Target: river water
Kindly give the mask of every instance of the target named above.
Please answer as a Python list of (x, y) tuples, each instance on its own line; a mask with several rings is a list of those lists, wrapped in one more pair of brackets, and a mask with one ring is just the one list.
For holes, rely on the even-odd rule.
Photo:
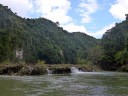
[(0, 96), (128, 96), (128, 73), (112, 72), (81, 72), (79, 73), (58, 75), (50, 75), (32, 76), (5, 76), (1, 75), (0, 78)]

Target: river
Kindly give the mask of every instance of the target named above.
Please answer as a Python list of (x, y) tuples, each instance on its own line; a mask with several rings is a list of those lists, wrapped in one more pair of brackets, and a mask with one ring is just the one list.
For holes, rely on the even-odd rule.
[(31, 76), (7, 76), (1, 75), (0, 78), (0, 96), (128, 96), (128, 73), (114, 72), (82, 72), (80, 73), (57, 75), (50, 74), (52, 75)]

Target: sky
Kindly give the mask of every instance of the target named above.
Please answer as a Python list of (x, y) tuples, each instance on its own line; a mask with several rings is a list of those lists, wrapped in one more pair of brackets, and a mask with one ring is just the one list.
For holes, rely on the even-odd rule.
[(36, 18), (43, 17), (53, 21), (54, 22), (59, 22), (61, 27), (69, 32), (80, 32), (85, 33), (96, 38), (102, 38), (103, 34), (107, 31), (106, 30), (110, 29), (115, 26), (115, 23), (119, 23), (125, 20), (125, 14), (128, 14), (128, 0), (0, 0), (0, 3), (4, 5), (4, 6), (8, 6), (14, 12), (18, 15), (24, 18)]

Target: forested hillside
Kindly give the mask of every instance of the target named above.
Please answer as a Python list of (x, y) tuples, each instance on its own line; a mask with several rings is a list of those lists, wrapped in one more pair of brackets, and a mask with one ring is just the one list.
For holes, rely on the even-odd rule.
[[(90, 51), (92, 48), (94, 51), (98, 49), (95, 49), (99, 42), (100, 41), (96, 39), (83, 33), (75, 32), (77, 33), (69, 33), (62, 28), (60, 27), (58, 22), (55, 23), (51, 21), (44, 18), (33, 19), (25, 18), (18, 17), (17, 14), (12, 12), (7, 6), (0, 5), (0, 62), (8, 61), (13, 62), (17, 62), (21, 59), (17, 58), (16, 57), (16, 50), (20, 50), (19, 51), (23, 50), (23, 57), (21, 60), (26, 62), (27, 63), (35, 63), (39, 61), (45, 61), (45, 63), (50, 64), (59, 64), (63, 63), (70, 64), (76, 64), (81, 63), (79, 64), (85, 63), (91, 59), (86, 60), (88, 59), (86, 58), (91, 58), (93, 57), (88, 57), (93, 53), (94, 55), (94, 52)], [(103, 41), (105, 40), (103, 36)]]
[[(104, 50), (104, 54), (100, 60), (100, 63), (102, 67), (103, 68), (107, 70), (115, 70), (119, 69), (118, 70), (122, 68), (128, 68), (128, 67), (126, 67), (128, 63), (128, 17), (126, 17), (126, 20), (121, 23), (118, 24), (117, 22), (116, 26), (109, 30), (106, 30), (108, 31), (104, 34), (102, 39), (101, 40), (102, 46)], [(124, 69), (125, 72), (128, 69)]]
[[(128, 15), (126, 15), (126, 20), (121, 23), (116, 23), (116, 26), (106, 31), (101, 40), (96, 39), (83, 33), (78, 32), (70, 33), (65, 30), (61, 27), (59, 27), (59, 22), (53, 22), (44, 18), (31, 19), (27, 18), (23, 18), (14, 13), (6, 6), (4, 6), (0, 4), (0, 62), (4, 62), (7, 61), (16, 63), (20, 61), (26, 62), (27, 63), (34, 64), (38, 62), (38, 61), (42, 61), (46, 63), (47, 64), (63, 64), (61, 63), (70, 64), (96, 64), (106, 70), (119, 70), (128, 71), (127, 67), (128, 65)], [(23, 53), (22, 59), (16, 56), (16, 52), (20, 51), (24, 52)]]

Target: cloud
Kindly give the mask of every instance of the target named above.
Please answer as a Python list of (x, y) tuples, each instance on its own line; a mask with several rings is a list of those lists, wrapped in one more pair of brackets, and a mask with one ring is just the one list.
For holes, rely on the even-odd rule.
[[(37, 13), (42, 15), (42, 17), (52, 20), (53, 22), (57, 22), (57, 21), (61, 24), (65, 24), (70, 22), (71, 20), (72, 22), (72, 19), (69, 15), (68, 17), (68, 13), (71, 8), (71, 2), (67, 0), (10, 0), (12, 1), (8, 0), (0, 0), (0, 3), (4, 5), (5, 6), (9, 6), (9, 9), (10, 7), (12, 11), (17, 13), (19, 16), (24, 17), (28, 17), (26, 18), (32, 17), (32, 14), (36, 14), (34, 13), (38, 14)], [(31, 13), (31, 16), (30, 15)]]
[(55, 22), (59, 21), (60, 24), (65, 24), (70, 22), (71, 20), (72, 22), (72, 18), (71, 17), (67, 15), (69, 10), (71, 9), (71, 3), (67, 0), (36, 0), (36, 5), (39, 6), (39, 7), (37, 11), (38, 12), (42, 14), (42, 16)]
[(96, 12), (98, 9), (98, 5), (96, 0), (81, 0), (83, 1), (79, 4), (80, 10), (80, 15), (82, 18), (82, 23), (90, 23), (91, 21), (91, 17), (90, 16), (91, 14)]
[(115, 26), (115, 23), (109, 24), (111, 25), (106, 26), (102, 29), (93, 33), (87, 31), (85, 27), (83, 26), (76, 25), (72, 23), (69, 24), (61, 26), (66, 30), (71, 33), (74, 32), (81, 32), (86, 34), (97, 38), (101, 38), (104, 33), (109, 29), (110, 29)]
[(101, 38), (102, 36), (107, 30), (113, 28), (111, 27), (115, 27), (115, 23), (113, 23), (109, 25), (104, 27), (104, 28), (100, 30), (93, 33), (89, 33), (89, 31), (87, 34), (97, 38)]
[(109, 11), (115, 18), (121, 20), (125, 20), (125, 14), (128, 14), (128, 0), (116, 0), (116, 3), (113, 5), (111, 7)]
[(82, 26), (76, 25), (73, 23), (69, 23), (71, 24), (63, 25), (62, 27), (69, 32), (72, 32), (70, 33), (75, 32), (79, 32), (86, 33), (87, 32), (85, 27), (81, 25)]
[[(31, 15), (28, 13), (38, 13), (42, 14), (42, 16), (55, 22), (57, 22), (58, 21), (62, 27), (66, 30), (70, 32), (80, 32), (85, 33), (87, 34), (95, 37), (98, 38), (103, 35), (106, 31), (114, 26), (114, 23), (109, 25), (109, 26), (104, 27), (103, 29), (93, 33), (87, 31), (85, 27), (86, 26), (80, 25), (76, 25), (72, 20), (71, 16), (68, 15), (68, 13), (71, 8), (71, 2), (68, 0), (34, 0), (36, 1), (30, 0), (11, 0), (11, 3), (10, 0), (0, 0), (0, 3), (4, 5), (9, 6), (13, 12), (15, 12), (20, 16), (24, 17), (28, 17)], [(95, 12), (96, 12), (98, 8), (97, 1), (95, 0), (81, 0), (83, 1), (79, 4), (80, 10), (80, 15), (82, 18), (82, 22), (84, 23), (88, 23), (92, 20), (91, 19), (90, 15)], [(126, 0), (122, 0), (122, 3), (121, 0), (118, 0), (118, 2), (110, 8), (117, 6), (117, 5), (122, 7), (119, 9), (123, 8), (126, 9), (128, 4)], [(120, 13), (122, 12), (122, 14), (127, 13), (123, 11), (121, 11)], [(115, 16), (117, 16), (121, 15), (119, 14)], [(116, 12), (119, 13), (117, 12), (119, 11), (115, 11), (116, 14)], [(123, 15), (119, 16), (121, 17)]]
[(4, 5), (5, 7), (5, 5), (10, 7), (8, 8), (11, 8), (12, 11), (15, 12), (20, 16), (25, 17), (29, 17), (28, 14), (29, 13), (33, 12), (32, 11), (33, 6), (31, 2), (28, 1), (30, 0), (0, 0), (0, 3)]

